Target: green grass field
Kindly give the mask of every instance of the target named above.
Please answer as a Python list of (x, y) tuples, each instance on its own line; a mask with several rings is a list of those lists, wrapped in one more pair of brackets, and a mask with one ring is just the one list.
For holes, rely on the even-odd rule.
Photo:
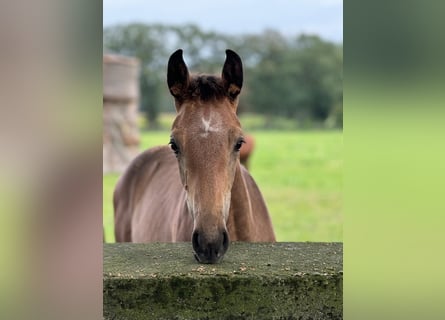
[[(342, 150), (343, 144), (342, 131), (248, 131), (256, 138), (256, 148), (250, 161), (250, 171), (262, 192), (270, 212), (278, 241), (342, 241), (342, 169), (343, 165)], [(118, 175), (105, 175), (103, 180), (104, 222), (106, 242), (114, 242), (112, 195), (115, 183), (118, 179)], [(143, 132), (141, 149), (145, 149), (156, 145), (167, 144), (169, 140), (169, 131), (158, 131), (156, 132)]]

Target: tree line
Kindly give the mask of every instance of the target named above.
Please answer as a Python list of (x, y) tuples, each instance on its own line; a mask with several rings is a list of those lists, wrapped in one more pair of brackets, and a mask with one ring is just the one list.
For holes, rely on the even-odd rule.
[(343, 106), (342, 70), (343, 66), (343, 45), (327, 41), (315, 35), (299, 35), (292, 37), (287, 37), (274, 30), (266, 30), (259, 34), (230, 35), (214, 32), (206, 32), (192, 24), (177, 26), (155, 24), (151, 25), (138, 23), (104, 28), (103, 39), (104, 53), (114, 53), (138, 57), (141, 62), (140, 85), (141, 92), (140, 107), (146, 114), (149, 125), (155, 128), (160, 111), (173, 111), (173, 104), (166, 85), (166, 65), (170, 54), (180, 47), (184, 50), (184, 57), (190, 70), (208, 73), (220, 73), (225, 57), (225, 50), (229, 48), (237, 52), (243, 60), (245, 77), (242, 94), (240, 100), (239, 112), (251, 112), (263, 114), (270, 118), (280, 116), (292, 119), (305, 126), (322, 126), (332, 128), (342, 128)]

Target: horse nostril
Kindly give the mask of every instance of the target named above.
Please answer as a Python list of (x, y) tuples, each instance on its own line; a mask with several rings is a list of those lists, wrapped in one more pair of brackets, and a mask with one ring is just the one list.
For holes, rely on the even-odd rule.
[(195, 252), (197, 252), (200, 246), (200, 237), (198, 232), (196, 231), (194, 231), (192, 236), (192, 240), (193, 250), (194, 248)]
[(226, 251), (229, 245), (229, 237), (227, 232), (225, 231), (223, 231), (223, 246), (224, 252)]

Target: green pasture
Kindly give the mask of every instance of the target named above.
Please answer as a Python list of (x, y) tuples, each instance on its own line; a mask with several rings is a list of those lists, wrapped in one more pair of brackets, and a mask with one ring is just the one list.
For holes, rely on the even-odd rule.
[[(262, 191), (269, 209), (278, 241), (342, 241), (342, 169), (343, 165), (342, 150), (342, 131), (277, 131), (254, 130), (247, 132), (256, 138), (256, 147), (250, 162), (250, 171)], [(112, 195), (118, 176), (110, 174), (103, 177), (103, 218), (106, 242), (114, 242)], [(156, 145), (167, 144), (169, 140), (169, 131), (143, 131), (141, 149), (145, 149)]]

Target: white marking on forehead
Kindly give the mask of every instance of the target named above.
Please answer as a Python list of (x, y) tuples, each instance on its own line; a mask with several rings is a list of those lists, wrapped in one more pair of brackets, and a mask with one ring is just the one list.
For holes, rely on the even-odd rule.
[[(207, 120), (203, 117), (201, 118), (202, 122), (202, 128), (204, 132), (199, 135), (202, 137), (207, 137), (210, 131), (211, 132), (219, 132), (221, 129), (219, 117), (220, 116), (216, 113), (210, 113), (209, 119)], [(212, 114), (213, 116), (214, 114), (213, 118), (212, 120)], [(213, 120), (213, 124), (211, 123), (212, 121)]]

